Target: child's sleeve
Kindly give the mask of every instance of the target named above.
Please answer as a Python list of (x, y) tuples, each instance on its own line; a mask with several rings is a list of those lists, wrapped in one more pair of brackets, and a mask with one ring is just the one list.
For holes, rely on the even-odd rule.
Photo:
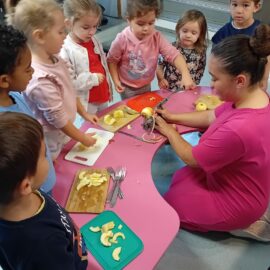
[(166, 62), (173, 63), (176, 57), (180, 54), (178, 50), (170, 43), (160, 34), (159, 41), (159, 51), (160, 53)]
[[(68, 50), (63, 46), (60, 53), (61, 58), (63, 59), (68, 69), (73, 82), (74, 88), (79, 92), (83, 92), (88, 91), (95, 86), (99, 85), (98, 77), (96, 73), (92, 73), (88, 70), (80, 73), (77, 72), (76, 67), (76, 63), (74, 63), (69, 55)], [(79, 59), (75, 59), (76, 62)]]
[(59, 232), (52, 235), (36, 247), (35, 251), (29, 262), (29, 267), (26, 268), (29, 270), (38, 270), (59, 269), (72, 270), (76, 269), (81, 270), (85, 270), (87, 267), (87, 259), (85, 255), (81, 257), (75, 252), (71, 242), (67, 237), (64, 231), (60, 233)]
[(227, 36), (229, 36), (226, 33), (225, 29), (226, 25), (222, 27), (214, 34), (214, 35), (211, 40), (214, 45), (218, 44), (220, 42)]
[(124, 47), (126, 43), (124, 38), (123, 37), (121, 33), (119, 33), (116, 37), (114, 41), (111, 44), (107, 57), (107, 62), (115, 63), (119, 63), (121, 61), (123, 52), (123, 47)]
[(38, 80), (36, 84), (26, 91), (26, 95), (29, 100), (36, 105), (38, 110), (37, 114), (37, 118), (43, 118), (51, 125), (58, 129), (64, 127), (67, 123), (69, 119), (63, 106), (63, 90), (59, 83), (57, 85), (57, 78), (43, 78)]

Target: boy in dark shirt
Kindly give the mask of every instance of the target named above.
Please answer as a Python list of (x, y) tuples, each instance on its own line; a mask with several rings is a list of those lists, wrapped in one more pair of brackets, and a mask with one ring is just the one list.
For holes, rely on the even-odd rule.
[(254, 15), (260, 8), (260, 0), (230, 0), (230, 12), (232, 20), (227, 23), (216, 32), (212, 38), (213, 44), (217, 44), (225, 38), (229, 36), (240, 34), (245, 34), (251, 36), (256, 28), (262, 22), (254, 19)]
[[(245, 35), (252, 36), (254, 32), (257, 27), (261, 22), (253, 17), (255, 13), (260, 10), (261, 6), (261, 0), (230, 0), (230, 12), (232, 20), (227, 23), (216, 32), (212, 38), (213, 46), (221, 41), (225, 38), (231, 36), (239, 34), (243, 34)], [(266, 91), (268, 86), (268, 81), (270, 69), (270, 56), (267, 57), (268, 61), (263, 78), (261, 84), (262, 89)]]
[(74, 225), (68, 214), (48, 195), (38, 190), (47, 177), (49, 166), (46, 157), (46, 153), (44, 141), (44, 137), (41, 125), (33, 118), (25, 114), (14, 112), (5, 112), (0, 114), (0, 203), (0, 269), (9, 270), (19, 269), (22, 270), (56, 270), (60, 269), (71, 270), (85, 270), (87, 267), (87, 254), (84, 242), (78, 229)]

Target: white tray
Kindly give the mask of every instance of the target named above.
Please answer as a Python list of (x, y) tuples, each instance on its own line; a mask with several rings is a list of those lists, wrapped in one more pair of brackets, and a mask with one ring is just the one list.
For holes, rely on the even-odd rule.
[(93, 128), (89, 128), (85, 133), (92, 133), (94, 132), (99, 137), (95, 145), (88, 148), (82, 151), (80, 149), (80, 144), (78, 141), (67, 154), (65, 157), (65, 159), (73, 162), (89, 166), (92, 166), (96, 161), (104, 150), (108, 144), (110, 139), (112, 139), (114, 135), (114, 133), (107, 131)]

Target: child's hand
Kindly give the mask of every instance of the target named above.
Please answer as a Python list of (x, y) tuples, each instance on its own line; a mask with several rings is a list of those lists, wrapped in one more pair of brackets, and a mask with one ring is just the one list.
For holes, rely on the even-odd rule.
[(158, 86), (159, 84), (160, 89), (168, 89), (169, 85), (168, 81), (164, 78), (158, 81)]
[(124, 92), (125, 89), (122, 85), (120, 81), (116, 82), (114, 82), (115, 88), (118, 93), (120, 93)]
[(92, 137), (96, 134), (94, 133), (87, 133), (83, 135), (85, 136), (84, 137), (82, 141), (81, 142), (84, 146), (88, 147), (93, 146), (96, 142), (98, 140)]
[(98, 121), (98, 117), (96, 115), (90, 114), (87, 113), (84, 117), (85, 120), (90, 122), (94, 124), (96, 124)]
[(96, 74), (98, 78), (99, 84), (101, 84), (105, 78), (105, 75), (100, 73), (96, 73)]
[(182, 87), (186, 90), (192, 90), (196, 88), (196, 84), (193, 81), (190, 76), (186, 77), (184, 77), (183, 75), (182, 80), (180, 83), (181, 87)]

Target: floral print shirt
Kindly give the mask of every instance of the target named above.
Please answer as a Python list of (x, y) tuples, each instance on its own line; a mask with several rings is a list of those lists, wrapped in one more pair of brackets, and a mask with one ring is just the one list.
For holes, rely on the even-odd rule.
[[(199, 84), (204, 72), (206, 64), (206, 49), (202, 51), (204, 52), (199, 53), (194, 49), (189, 49), (180, 47), (180, 45), (176, 41), (171, 44), (175, 47), (176, 47), (183, 56), (186, 62), (192, 78), (194, 82), (198, 85)], [(169, 85), (169, 90), (173, 91), (178, 89), (179, 83), (181, 81), (182, 77), (178, 70), (175, 67), (160, 56), (159, 59), (158, 64), (163, 66), (164, 70), (164, 78), (168, 81)]]

